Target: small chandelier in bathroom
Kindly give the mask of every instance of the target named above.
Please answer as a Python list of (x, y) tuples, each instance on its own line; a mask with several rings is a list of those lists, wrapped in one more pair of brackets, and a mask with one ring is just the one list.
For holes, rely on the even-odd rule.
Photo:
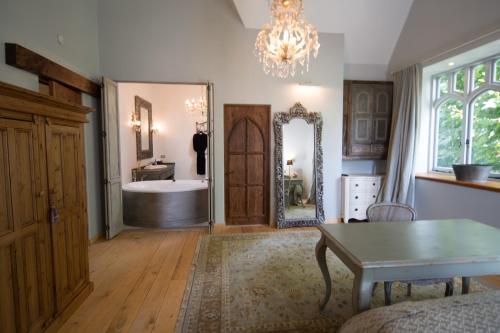
[(185, 108), (188, 113), (194, 115), (199, 115), (203, 116), (206, 115), (207, 109), (207, 104), (206, 100), (200, 97), (197, 101), (195, 98), (185, 100)]
[(301, 74), (304, 70), (308, 71), (309, 65), (310, 54), (317, 58), (320, 45), (318, 39), (318, 32), (314, 26), (306, 22), (303, 16), (303, 4), (302, 0), (272, 0), (271, 7), (271, 11), (272, 17), (271, 22), (264, 25), (258, 34), (255, 44), (256, 53), (260, 61), (263, 65), (264, 73), (283, 78), (296, 75), (297, 63), (302, 67)]

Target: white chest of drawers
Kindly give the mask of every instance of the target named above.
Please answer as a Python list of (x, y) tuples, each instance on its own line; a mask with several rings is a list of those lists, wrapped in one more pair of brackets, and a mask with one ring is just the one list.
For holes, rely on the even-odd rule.
[(342, 176), (341, 182), (342, 198), (341, 213), (344, 223), (348, 223), (349, 219), (353, 218), (359, 220), (364, 220), (367, 218), (366, 213), (368, 206), (374, 203), (381, 186), (383, 175), (349, 175), (347, 176)]

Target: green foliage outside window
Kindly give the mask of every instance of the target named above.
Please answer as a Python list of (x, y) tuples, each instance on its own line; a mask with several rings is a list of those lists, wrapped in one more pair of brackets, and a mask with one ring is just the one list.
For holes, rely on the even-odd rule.
[(462, 133), (463, 111), (463, 105), (459, 100), (450, 99), (441, 104), (438, 110), (438, 124), (437, 147), (437, 167), (451, 167), (455, 163), (460, 163), (461, 159), (461, 143)]
[(494, 164), (492, 173), (500, 173), (500, 92), (489, 90), (483, 93), (476, 98), (473, 104), (473, 125), (472, 148), (472, 163), (487, 164)]
[(448, 84), (449, 80), (447, 75), (439, 77), (438, 82), (439, 87), (439, 91), (440, 95), (448, 93)]
[(473, 88), (477, 88), (485, 84), (486, 82), (486, 68), (484, 64), (481, 64), (473, 68)]
[(495, 80), (498, 82), (500, 82), (500, 59), (498, 59), (495, 63)]
[(464, 70), (460, 70), (455, 73), (455, 91), (460, 92), (464, 92), (465, 83), (464, 78)]

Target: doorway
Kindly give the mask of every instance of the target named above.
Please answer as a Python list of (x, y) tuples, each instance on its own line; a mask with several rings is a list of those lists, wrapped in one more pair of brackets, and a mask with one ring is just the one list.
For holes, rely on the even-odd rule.
[[(103, 104), (103, 146), (105, 178), (105, 192), (106, 230), (108, 239), (112, 238), (124, 228), (124, 223), (131, 226), (173, 228), (211, 226), (213, 219), (213, 116), (212, 109), (213, 101), (213, 86), (209, 83), (115, 82), (106, 79)], [(119, 181), (119, 195), (112, 195), (109, 169), (114, 169)]]
[(227, 225), (248, 225), (269, 224), (270, 188), (270, 119), (271, 109), (270, 105), (245, 105), (225, 104), (224, 109), (224, 153), (225, 187), (225, 220)]

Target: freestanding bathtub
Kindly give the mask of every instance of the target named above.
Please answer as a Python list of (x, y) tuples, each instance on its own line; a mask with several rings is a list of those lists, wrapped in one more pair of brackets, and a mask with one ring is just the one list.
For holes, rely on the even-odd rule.
[(158, 180), (154, 181), (147, 181), (133, 182), (122, 186), (123, 194), (123, 210), (124, 224), (131, 226), (155, 228), (176, 228), (194, 226), (208, 221), (208, 187), (206, 181), (196, 180)]

